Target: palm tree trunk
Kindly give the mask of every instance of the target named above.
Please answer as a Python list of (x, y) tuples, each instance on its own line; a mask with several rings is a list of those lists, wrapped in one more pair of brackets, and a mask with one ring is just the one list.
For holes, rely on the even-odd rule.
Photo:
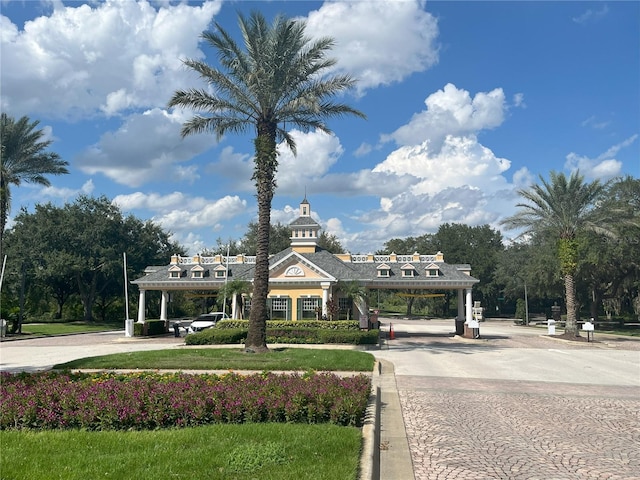
[(565, 334), (579, 336), (577, 325), (576, 305), (575, 296), (575, 291), (574, 278), (573, 274), (568, 273), (564, 275), (565, 291), (566, 298), (567, 316), (565, 328)]
[(266, 331), (267, 309), (266, 304), (269, 288), (269, 252), (270, 218), (271, 204), (275, 188), (275, 173), (277, 167), (275, 133), (275, 125), (262, 124), (258, 125), (258, 136), (255, 142), (256, 152), (254, 176), (257, 188), (258, 220), (257, 248), (252, 301), (249, 322), (248, 334), (245, 344), (245, 351), (260, 352), (269, 351), (266, 342)]

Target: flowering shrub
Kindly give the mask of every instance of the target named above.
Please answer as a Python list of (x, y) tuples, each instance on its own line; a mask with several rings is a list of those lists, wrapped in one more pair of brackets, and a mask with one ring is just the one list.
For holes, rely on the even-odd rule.
[(202, 425), (213, 423), (271, 422), (328, 423), (361, 427), (367, 405), (371, 384), (369, 378), (363, 375), (341, 378), (333, 374), (280, 375), (267, 373), (245, 376), (233, 373), (218, 375), (163, 374), (144, 372), (128, 374), (108, 373), (95, 374), (60, 372), (30, 373), (14, 375), (2, 373), (0, 389), (0, 429), (62, 429), (79, 428), (91, 430), (132, 429), (151, 429)]

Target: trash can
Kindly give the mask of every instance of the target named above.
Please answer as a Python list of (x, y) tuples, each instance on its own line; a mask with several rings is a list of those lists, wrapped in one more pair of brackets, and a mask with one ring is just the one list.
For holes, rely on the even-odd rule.
[(455, 334), (459, 336), (463, 336), (464, 334), (465, 319), (460, 319), (456, 318), (455, 323)]
[(549, 319), (547, 320), (548, 330), (548, 335), (554, 335), (556, 334), (555, 325), (556, 321), (553, 319)]

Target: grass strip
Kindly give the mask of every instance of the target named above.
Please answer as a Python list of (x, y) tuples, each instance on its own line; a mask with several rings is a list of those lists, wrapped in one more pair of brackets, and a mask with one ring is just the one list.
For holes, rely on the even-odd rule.
[(70, 334), (85, 333), (120, 330), (125, 327), (122, 325), (95, 323), (75, 322), (70, 323), (49, 323), (23, 324), (22, 329), (23, 335), (36, 336), (49, 336)]
[(301, 371), (315, 370), (320, 371), (372, 371), (375, 360), (374, 356), (366, 352), (352, 350), (289, 348), (275, 348), (266, 353), (260, 354), (245, 353), (241, 348), (186, 348), (177, 349), (142, 351), (84, 358), (56, 365), (54, 369), (167, 369), (190, 370), (229, 370), (286, 371), (290, 370)]
[(247, 480), (258, 478), (265, 480), (280, 480), (310, 478), (317, 480), (355, 480), (357, 476), (361, 438), (360, 428), (329, 425), (267, 424), (219, 425), (179, 429), (152, 431), (0, 431), (0, 442), (3, 452), (0, 458), (0, 468), (2, 480), (51, 480), (55, 479), (78, 480), (105, 478), (146, 480), (169, 479)]

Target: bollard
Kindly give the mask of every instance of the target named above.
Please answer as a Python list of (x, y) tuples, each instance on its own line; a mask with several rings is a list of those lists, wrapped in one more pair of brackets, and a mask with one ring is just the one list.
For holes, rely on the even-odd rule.
[(548, 330), (548, 335), (554, 335), (556, 334), (555, 327), (556, 329), (555, 325), (556, 321), (553, 319), (549, 319), (547, 320)]

